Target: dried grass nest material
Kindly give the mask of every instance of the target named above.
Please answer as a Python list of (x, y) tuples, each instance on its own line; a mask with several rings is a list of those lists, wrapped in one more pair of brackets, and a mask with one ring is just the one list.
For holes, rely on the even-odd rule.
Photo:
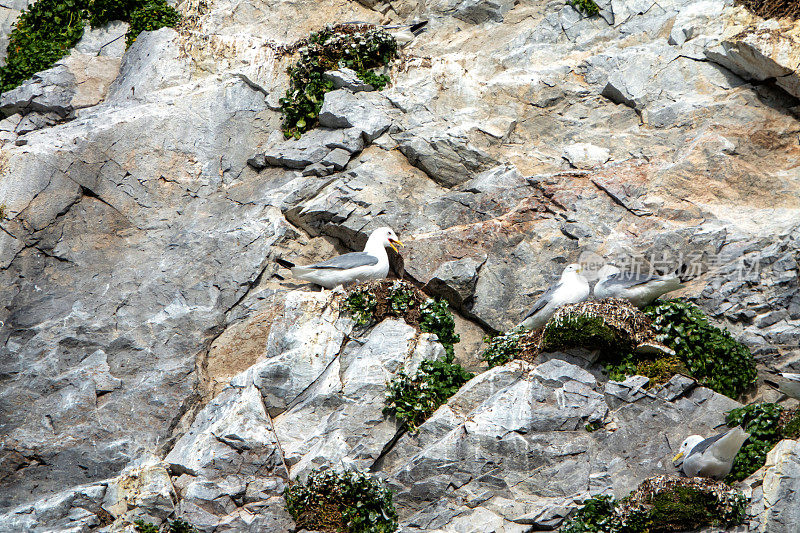
[(797, 0), (737, 0), (737, 4), (745, 7), (752, 12), (763, 18), (789, 18), (793, 20), (800, 20), (800, 2)]
[(600, 318), (604, 326), (613, 333), (615, 343), (635, 351), (654, 351), (669, 354), (673, 351), (655, 340), (656, 335), (650, 318), (626, 300), (613, 298), (596, 301), (589, 301), (563, 306), (557, 311), (544, 327), (539, 330), (529, 332), (519, 339), (520, 354), (519, 358), (534, 363), (538, 354), (560, 348), (580, 347), (593, 348), (589, 346), (548, 346), (543, 338), (548, 330), (568, 323), (571, 318), (580, 316)]

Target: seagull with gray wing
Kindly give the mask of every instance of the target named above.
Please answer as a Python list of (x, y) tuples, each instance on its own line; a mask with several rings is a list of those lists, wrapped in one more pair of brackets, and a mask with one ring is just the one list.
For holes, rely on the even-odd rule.
[(398, 251), (395, 245), (404, 246), (393, 230), (387, 227), (383, 227), (375, 230), (371, 233), (362, 252), (347, 253), (322, 262), (304, 266), (297, 266), (290, 262), (279, 258), (278, 263), (290, 269), (294, 277), (320, 285), (326, 288), (331, 289), (339, 285), (354, 282), (387, 278), (389, 270), (389, 263), (386, 246)]
[(570, 264), (564, 270), (558, 283), (552, 286), (546, 291), (541, 296), (535, 303), (525, 318), (519, 325), (527, 330), (535, 330), (545, 325), (559, 307), (569, 304), (578, 303), (588, 298), (590, 292), (589, 283), (581, 273), (583, 267), (579, 264)]
[(681, 445), (679, 452), (672, 460), (676, 467), (680, 467), (688, 477), (706, 477), (720, 480), (729, 474), (732, 468), (734, 458), (750, 434), (745, 431), (739, 426), (726, 432), (705, 439), (699, 435), (688, 436)]
[(599, 279), (594, 288), (594, 295), (595, 299), (618, 298), (627, 300), (637, 307), (644, 307), (662, 295), (678, 289), (683, 286), (677, 276), (642, 275), (628, 272), (624, 273), (616, 266), (607, 264), (601, 268), (598, 273)]

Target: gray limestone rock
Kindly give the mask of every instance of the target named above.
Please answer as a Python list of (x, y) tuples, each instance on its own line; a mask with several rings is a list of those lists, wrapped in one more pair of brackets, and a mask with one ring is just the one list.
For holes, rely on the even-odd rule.
[(111, 102), (119, 102), (143, 99), (154, 92), (179, 85), (189, 81), (191, 73), (190, 61), (180, 53), (178, 32), (167, 27), (154, 31), (143, 31), (125, 54), (120, 69), (120, 74), (109, 88), (107, 100)]
[[(437, 359), (445, 354), (441, 345), (432, 341), (430, 334), (421, 334), (401, 321), (387, 320), (378, 325), (362, 338), (353, 339), (343, 347), (342, 351), (290, 408), (275, 418), (275, 430), (292, 478), (303, 477), (312, 469), (340, 465), (346, 468), (366, 470), (380, 457), (385, 447), (394, 439), (400, 428), (395, 420), (386, 418), (382, 413), (388, 383), (402, 370), (412, 376), (423, 359)], [(353, 419), (361, 422), (353, 425)]]
[(100, 56), (122, 57), (125, 52), (126, 42), (125, 37), (129, 27), (128, 23), (120, 21), (114, 21), (100, 28), (87, 28), (82, 38), (75, 46), (75, 51), (84, 54)]
[(331, 128), (356, 128), (361, 131), (366, 143), (370, 143), (386, 131), (392, 123), (385, 109), (387, 104), (385, 98), (378, 93), (353, 93), (346, 89), (338, 89), (325, 94), (323, 105), (320, 111), (319, 118), (320, 125)]
[(439, 184), (448, 187), (460, 185), (470, 180), (474, 174), (497, 163), (488, 154), (468, 144), (465, 138), (456, 134), (448, 132), (443, 132), (438, 128), (425, 127), (398, 133), (392, 137), (397, 141), (400, 150), (408, 159), (411, 164), (419, 168)]

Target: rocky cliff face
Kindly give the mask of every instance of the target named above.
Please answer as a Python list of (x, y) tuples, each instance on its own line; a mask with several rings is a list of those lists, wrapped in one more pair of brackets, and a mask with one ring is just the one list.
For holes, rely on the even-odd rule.
[[(182, 0), (182, 26), (143, 34), (126, 52), (120, 44), (123, 25), (93, 30), (65, 60), (0, 98), (0, 204), (4, 205), (0, 246), (0, 531), (121, 531), (135, 517), (157, 522), (177, 512), (205, 531), (290, 531), (293, 526), (280, 494), (287, 483), (317, 466), (346, 465), (379, 473), (393, 486), (402, 528), (409, 531), (524, 531), (555, 528), (578, 500), (603, 491), (624, 495), (649, 475), (674, 472), (668, 459), (687, 434), (712, 432), (735, 402), (678, 378), (660, 390), (644, 392), (641, 381), (607, 382), (574, 365), (556, 359), (535, 367), (516, 362), (479, 374), (413, 435), (380, 414), (387, 379), (443, 352), (436, 339), (391, 319), (362, 332), (342, 313), (334, 293), (318, 294), (288, 280), (273, 260), (280, 255), (307, 261), (362, 247), (371, 229), (390, 224), (408, 245), (393, 269), (448, 300), (459, 312), (457, 358), (477, 370), (481, 335), (510, 328), (566, 264), (589, 252), (608, 257), (679, 258), (699, 273), (683, 293), (748, 345), (767, 366), (800, 372), (800, 269), (799, 22), (761, 19), (725, 0), (600, 0), (600, 16), (585, 17), (562, 0), (410, 0), (374, 1)], [(392, 70), (392, 86), (379, 93), (329, 92), (318, 128), (296, 141), (283, 141), (277, 101), (286, 89), (289, 57), (280, 50), (328, 23), (357, 21), (399, 26), (423, 19), (430, 23), (419, 37), (394, 30), (407, 43)], [(753, 496), (751, 530), (797, 532), (797, 510), (780, 497), (799, 490), (797, 444), (786, 440), (749, 484)], [(588, 422), (604, 423), (604, 431), (586, 432)]]

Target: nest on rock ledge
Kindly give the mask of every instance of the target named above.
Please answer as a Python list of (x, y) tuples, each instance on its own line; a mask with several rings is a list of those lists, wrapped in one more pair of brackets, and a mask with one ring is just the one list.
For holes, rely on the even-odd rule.
[(665, 475), (661, 475), (647, 479), (632, 493), (617, 504), (616, 513), (626, 522), (636, 515), (648, 514), (649, 523), (647, 530), (651, 533), (689, 531), (711, 525), (724, 526), (740, 524), (743, 519), (746, 498), (737, 490), (724, 483), (704, 478), (682, 478)]
[(561, 307), (541, 330), (529, 332), (520, 338), (519, 343), (521, 349), (520, 358), (533, 363), (539, 353), (574, 348), (598, 349), (615, 352), (626, 351), (672, 356), (674, 351), (655, 340), (656, 333), (653, 329), (650, 318), (626, 300), (610, 298), (597, 301), (588, 301)]
[[(371, 310), (371, 319), (377, 323), (387, 318), (401, 318), (409, 325), (418, 329), (420, 325), (422, 304), (430, 298), (419, 289), (410, 283), (402, 280), (383, 279), (360, 283), (350, 288), (347, 292), (346, 296), (349, 302), (355, 302), (352, 297), (362, 295), (366, 299), (364, 305)], [(354, 304), (350, 303), (351, 311)]]

